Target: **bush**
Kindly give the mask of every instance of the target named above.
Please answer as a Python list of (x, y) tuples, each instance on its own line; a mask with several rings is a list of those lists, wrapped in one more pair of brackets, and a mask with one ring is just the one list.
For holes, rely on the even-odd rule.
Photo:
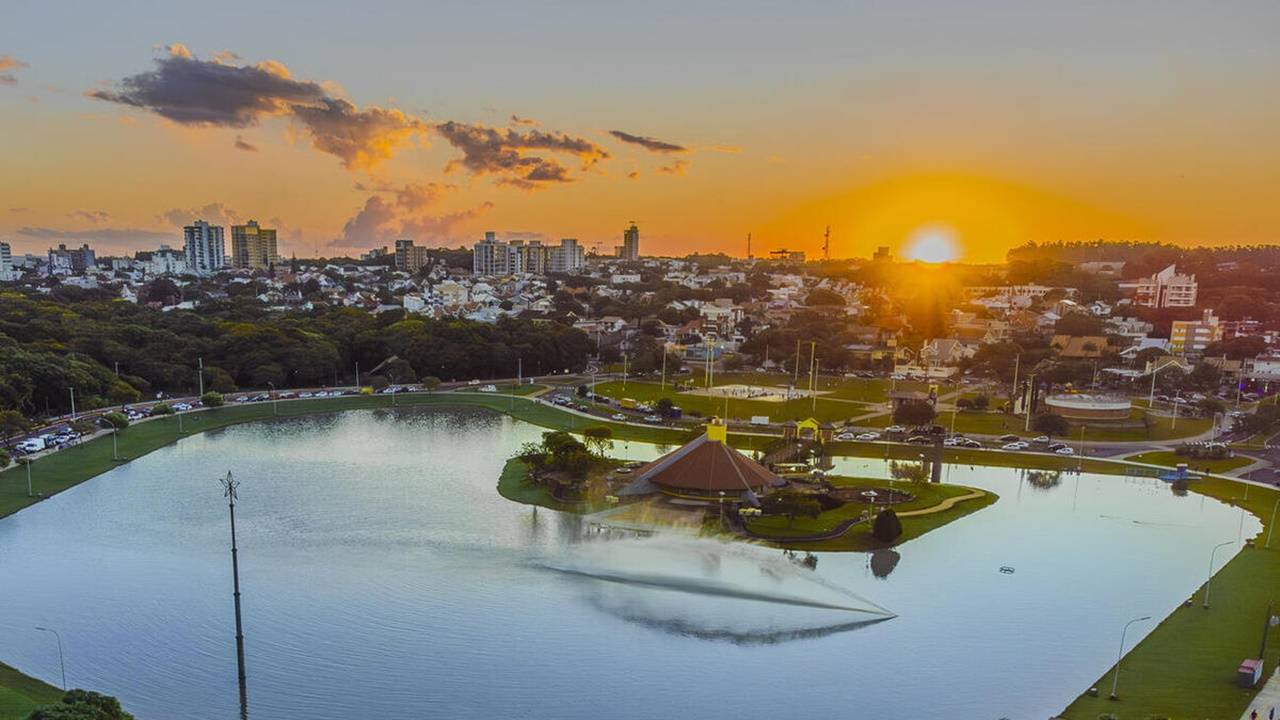
[(224, 397), (220, 392), (210, 391), (200, 396), (200, 402), (206, 407), (221, 407), (224, 403)]
[(900, 520), (892, 508), (887, 508), (876, 516), (873, 523), (872, 533), (875, 538), (883, 542), (892, 542), (902, 535), (903, 530)]
[(151, 414), (154, 416), (170, 415), (174, 413), (174, 411), (171, 406), (165, 403), (157, 403), (151, 407)]
[(102, 420), (110, 427), (118, 431), (126, 429), (129, 425), (129, 421), (127, 417), (121, 413), (117, 412), (111, 412), (102, 416)]
[(11, 458), (8, 452), (4, 450), (0, 450), (0, 468), (5, 468), (10, 464)]
[(133, 720), (133, 716), (124, 711), (118, 700), (114, 697), (80, 689), (73, 689), (65, 694), (59, 703), (38, 707), (28, 716), (26, 720)]

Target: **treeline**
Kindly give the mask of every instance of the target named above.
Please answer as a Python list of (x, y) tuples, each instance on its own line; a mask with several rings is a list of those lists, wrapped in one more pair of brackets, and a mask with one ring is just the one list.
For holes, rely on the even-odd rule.
[(581, 370), (594, 346), (584, 333), (564, 324), (505, 319), (493, 325), (460, 320), (429, 320), (396, 311), (375, 315), (356, 309), (324, 306), (306, 312), (272, 313), (245, 299), (203, 303), (196, 311), (161, 311), (117, 300), (106, 292), (59, 292), (48, 295), (0, 292), (0, 409), (16, 409), (28, 415), (66, 412), (74, 392), (77, 409), (121, 404), (162, 393), (189, 393), (199, 389), (201, 362), (205, 389), (228, 392), (243, 388), (328, 386), (353, 382), (358, 362), (364, 375), (396, 355), (412, 370), (397, 377), (401, 383), (427, 377), (449, 380), (513, 376), (521, 359), (526, 375)]

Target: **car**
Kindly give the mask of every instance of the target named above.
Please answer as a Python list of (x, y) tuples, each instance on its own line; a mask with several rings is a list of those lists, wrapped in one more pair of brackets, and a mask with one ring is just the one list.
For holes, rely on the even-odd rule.
[(1057, 454), (1062, 455), (1074, 455), (1074, 450), (1070, 447), (1063, 447), (1053, 451)]
[(981, 442), (969, 438), (965, 438), (961, 441), (960, 446), (971, 449), (981, 449), (983, 446)]
[(898, 425), (894, 425), (887, 427), (885, 432), (889, 434), (902, 434), (906, 432), (906, 428), (902, 426)]
[(1052, 443), (1048, 445), (1047, 449), (1051, 451), (1056, 451), (1060, 449), (1065, 447), (1069, 447), (1067, 444), (1058, 442), (1060, 443)]
[(621, 413), (614, 413), (611, 417), (612, 420), (619, 421), (625, 421), (628, 419), (626, 415)]
[(469, 380), (467, 384), (471, 386), (479, 385), (480, 381), (477, 379), (471, 379), (473, 380)]
[(496, 386), (497, 385), (490, 384), (480, 387), (479, 390), (481, 392), (492, 393), (496, 393), (498, 390)]
[(956, 447), (964, 439), (953, 437), (948, 437), (943, 442), (944, 447)]
[(874, 441), (879, 439), (880, 437), (879, 433), (873, 432), (865, 432), (856, 436), (856, 439), (860, 441)]
[(644, 418), (645, 421), (651, 423), (660, 423), (664, 420), (660, 416), (651, 414)]
[(925, 435), (913, 435), (906, 440), (907, 443), (912, 444), (916, 444), (929, 445), (933, 444), (934, 440), (932, 437)]
[(855, 434), (848, 432), (844, 432), (835, 436), (835, 440), (840, 441), (851, 441), (855, 439)]
[(298, 397), (303, 399), (312, 398), (314, 393), (305, 391), (298, 394)]
[(1006, 434), (1002, 435), (998, 438), (1001, 442), (1006, 443), (1018, 442), (1021, 438), (1017, 435), (1013, 434)]
[(188, 403), (178, 403), (173, 406), (173, 410), (180, 411), (188, 411), (192, 409), (192, 405)]
[(1022, 441), (1013, 442), (1007, 443), (1001, 446), (1001, 450), (1012, 451), (1019, 451), (1025, 449), (1026, 445)]
[(1034, 438), (1033, 442), (1039, 444), (1046, 444), (1050, 442), (1050, 438), (1046, 435), (1042, 435)]

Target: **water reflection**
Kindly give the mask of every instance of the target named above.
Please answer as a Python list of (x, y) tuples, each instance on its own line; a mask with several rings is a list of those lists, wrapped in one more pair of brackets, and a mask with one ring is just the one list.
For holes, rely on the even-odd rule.
[[(225, 505), (212, 479), (230, 469), (243, 481), (237, 511), (252, 714), (274, 720), (344, 720), (355, 716), (596, 720), (606, 696), (610, 718), (723, 717), (727, 688), (756, 688), (744, 717), (842, 716), (855, 696), (861, 716), (890, 719), (918, 717), (920, 707), (945, 707), (950, 717), (1049, 717), (1115, 660), (1113, 628), (1138, 615), (1164, 616), (1201, 584), (1210, 547), (1229, 537), (1238, 542), (1217, 555), (1219, 567), (1260, 524), (1212, 498), (1178, 498), (1155, 479), (1063, 474), (1072, 491), (1039, 492), (1014, 469), (947, 466), (945, 479), (997, 493), (999, 502), (886, 552), (824, 554), (814, 571), (757, 561), (755, 548), (732, 544), (720, 555), (690, 548), (681, 561), (631, 559), (622, 541), (621, 569), (729, 582), (762, 597), (740, 597), (548, 572), (538, 562), (588, 563), (593, 552), (613, 552), (575, 516), (505, 501), (494, 490), (505, 459), (544, 431), (482, 410), (384, 409), (258, 423), (192, 436), (0, 521), (0, 588), (23, 588), (0, 594), (0, 660), (46, 680), (59, 680), (57, 657), (33, 626), (57, 626), (68, 642), (68, 681), (118, 695), (139, 720), (230, 718), (238, 712)], [(833, 458), (835, 473), (889, 479), (888, 463), (880, 459)], [(898, 614), (890, 622), (860, 622), (872, 615), (812, 605), (850, 606), (856, 602), (843, 589)], [(658, 457), (654, 445), (618, 442), (613, 452), (632, 461)], [(818, 601), (807, 605), (774, 601), (774, 595)], [(812, 692), (813, 687), (848, 688), (848, 692)]]

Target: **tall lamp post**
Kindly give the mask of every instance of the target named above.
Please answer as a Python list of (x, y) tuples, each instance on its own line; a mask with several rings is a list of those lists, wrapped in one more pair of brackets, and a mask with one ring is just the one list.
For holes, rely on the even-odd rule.
[(39, 631), (51, 633), (56, 637), (59, 654), (62, 682), (61, 687), (65, 693), (67, 687), (64, 656), (62, 642), (59, 634), (55, 629), (37, 626), (35, 629)]
[(1274, 528), (1277, 509), (1280, 509), (1280, 498), (1277, 498), (1276, 502), (1273, 506), (1273, 510), (1268, 528), (1267, 538), (1265, 548), (1269, 550), (1272, 532)]
[(113, 461), (119, 461), (118, 448), (118, 442), (117, 437), (118, 429), (113, 423), (112, 426), (113, 454)]
[(26, 466), (26, 472), (28, 488), (27, 496), (32, 498), (33, 494), (32, 481), (31, 466), (33, 462), (33, 459), (29, 457), (24, 457), (19, 460)]
[(244, 639), (242, 627), (240, 594), (234, 510), (239, 482), (233, 479), (230, 470), (226, 477), (220, 481), (224, 489), (224, 496), (228, 499), (231, 531), (231, 551), (233, 570), (233, 593), (235, 613), (236, 641), (239, 694), (242, 718), (247, 718), (247, 701), (246, 676), (244, 650)]
[(1209, 571), (1205, 587), (1205, 591), (1203, 599), (1203, 608), (1207, 610), (1210, 606), (1209, 602), (1210, 588), (1213, 572), (1214, 562), (1217, 550), (1227, 546), (1232, 545), (1235, 541), (1225, 541), (1217, 545), (1212, 549), (1209, 567)]
[(278, 395), (273, 382), (269, 381), (267, 383), (271, 391), (271, 395), (273, 412), (273, 416), (278, 415)]
[(1113, 686), (1109, 700), (1118, 700), (1118, 679), (1125, 646), (1125, 640), (1128, 627), (1133, 624), (1139, 622), (1149, 620), (1151, 616), (1143, 616), (1145, 617), (1136, 618), (1127, 622), (1122, 630), (1122, 635), (1120, 645), (1113, 681)]

